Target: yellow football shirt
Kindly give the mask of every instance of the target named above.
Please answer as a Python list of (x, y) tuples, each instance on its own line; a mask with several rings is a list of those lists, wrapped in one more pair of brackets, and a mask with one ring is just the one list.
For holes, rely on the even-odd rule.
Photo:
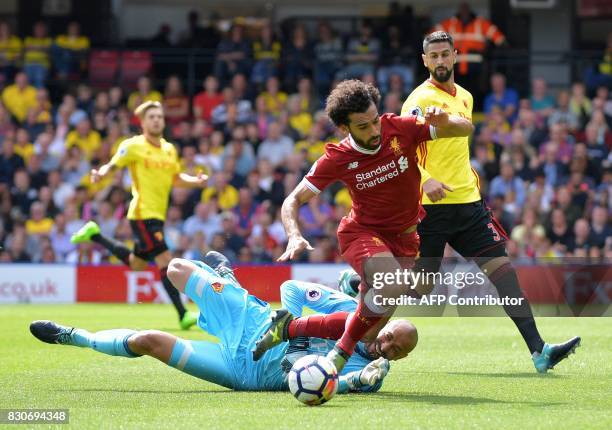
[[(448, 192), (446, 197), (434, 203), (423, 193), (422, 204), (461, 204), (474, 202), (481, 199), (478, 174), (471, 168), (469, 149), (469, 137), (458, 137), (456, 138), (440, 138), (434, 142), (425, 142), (419, 145), (417, 152), (422, 177), (421, 184), (431, 177), (452, 187), (454, 191)], [(466, 90), (455, 83), (455, 91), (451, 94), (428, 79), (410, 93), (403, 105), (401, 115), (416, 113), (422, 115), (428, 106), (436, 106), (451, 114), (460, 116), (472, 120), (473, 96)]]
[(213, 198), (217, 198), (217, 203), (220, 209), (225, 210), (230, 210), (237, 206), (239, 201), (239, 194), (237, 189), (230, 184), (227, 184), (223, 189), (219, 190), (214, 187), (210, 187), (203, 190), (201, 196), (201, 201), (205, 203), (209, 201)]
[(165, 221), (170, 192), (175, 176), (181, 171), (176, 149), (172, 144), (161, 138), (161, 146), (157, 146), (151, 143), (142, 135), (138, 135), (122, 142), (110, 162), (118, 167), (127, 167), (130, 173), (132, 184), (132, 199), (129, 206), (127, 218), (131, 220), (157, 219)]
[(22, 90), (19, 89), (15, 83), (6, 87), (5, 88), (2, 93), (2, 100), (7, 109), (12, 113), (19, 122), (24, 122), (30, 109), (36, 106), (36, 88), (29, 85)]
[(38, 38), (31, 36), (27, 36), (24, 40), (24, 60), (25, 64), (38, 64), (48, 68), (50, 64), (49, 57), (49, 51), (52, 44), (52, 40), (50, 37)]
[(128, 110), (132, 111), (138, 106), (142, 103), (149, 101), (163, 102), (163, 97), (161, 93), (155, 90), (151, 90), (149, 93), (144, 96), (138, 91), (132, 92), (128, 98), (127, 104)]
[(65, 146), (67, 150), (73, 146), (78, 146), (82, 151), (86, 159), (91, 160), (96, 151), (100, 148), (101, 144), (101, 136), (98, 132), (94, 130), (90, 130), (86, 136), (82, 136), (75, 130), (68, 132), (65, 142)]
[(0, 42), (0, 55), (6, 62), (11, 63), (19, 59), (21, 53), (22, 47), (22, 40), (18, 37), (13, 35), (6, 40)]

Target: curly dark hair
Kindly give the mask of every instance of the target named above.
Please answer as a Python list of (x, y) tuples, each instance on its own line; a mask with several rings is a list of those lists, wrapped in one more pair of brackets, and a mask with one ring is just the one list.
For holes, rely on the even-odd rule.
[(353, 113), (365, 113), (373, 102), (377, 107), (380, 100), (380, 93), (378, 89), (370, 84), (366, 84), (359, 80), (344, 80), (335, 87), (327, 98), (325, 110), (327, 115), (336, 126), (345, 125), (349, 125), (349, 115)]

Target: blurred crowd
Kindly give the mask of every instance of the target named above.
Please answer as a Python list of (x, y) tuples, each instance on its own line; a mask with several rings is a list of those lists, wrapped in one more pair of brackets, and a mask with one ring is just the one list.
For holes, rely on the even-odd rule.
[[(216, 57), (209, 74), (201, 78), (201, 90), (188, 95), (179, 76), (171, 75), (161, 83), (143, 75), (134, 87), (92, 88), (86, 79), (78, 79), (58, 95), (49, 96), (48, 77), (67, 79), (83, 72), (82, 54), (90, 45), (74, 22), (65, 33), (51, 40), (43, 23), (35, 25), (32, 37), (17, 41), (6, 24), (0, 22), (0, 75), (2, 79), (0, 115), (0, 262), (121, 263), (94, 244), (71, 245), (70, 236), (88, 220), (95, 220), (105, 234), (133, 245), (129, 224), (125, 217), (130, 196), (130, 174), (121, 171), (92, 186), (88, 171), (108, 161), (122, 140), (141, 131), (132, 109), (145, 100), (161, 101), (165, 109), (168, 139), (177, 145), (184, 170), (193, 174), (204, 172), (211, 177), (206, 190), (173, 189), (164, 233), (172, 254), (199, 260), (210, 248), (227, 254), (234, 263), (270, 263), (283, 252), (286, 240), (279, 213), (282, 202), (324, 150), (324, 145), (341, 139), (322, 110), (327, 92), (340, 79), (357, 78), (377, 84), (383, 95), (381, 111), (399, 113), (403, 101), (416, 84), (412, 67), (418, 56), (396, 22), (381, 38), (375, 36), (371, 24), (365, 21), (357, 34), (341, 39), (329, 23), (322, 22), (313, 41), (303, 26), (297, 25), (288, 40), (279, 39), (271, 26), (263, 26), (254, 41), (246, 38), (243, 25), (235, 25), (215, 41)], [(564, 256), (587, 257), (595, 261), (612, 257), (610, 214), (612, 206), (612, 99), (606, 84), (590, 93), (581, 81), (552, 95), (544, 78), (533, 78), (531, 92), (520, 96), (501, 73), (491, 75), (490, 92), (481, 102), (485, 110), (473, 115), (477, 128), (471, 143), (472, 165), (479, 175), (481, 192), (512, 239), (508, 246), (511, 256), (525, 261)], [(316, 250), (302, 256), (304, 262), (340, 262), (335, 233), (339, 220), (350, 211), (351, 197), (341, 183), (334, 185), (300, 209), (301, 228)], [(191, 27), (193, 41), (201, 40), (202, 32), (211, 30)], [(156, 38), (163, 43), (163, 32)]]

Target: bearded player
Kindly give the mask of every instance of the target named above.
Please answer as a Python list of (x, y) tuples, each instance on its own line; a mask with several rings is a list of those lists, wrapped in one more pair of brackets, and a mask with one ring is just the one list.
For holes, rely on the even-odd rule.
[(416, 149), (420, 143), (442, 137), (467, 136), (474, 130), (471, 122), (458, 116), (449, 115), (438, 107), (428, 109), (424, 116), (399, 117), (393, 114), (379, 115), (377, 107), (381, 95), (375, 87), (357, 80), (349, 80), (340, 83), (330, 94), (326, 103), (326, 113), (332, 121), (347, 137), (338, 144), (327, 144), (325, 154), (316, 161), (307, 175), (283, 203), (281, 216), (288, 238), (287, 250), (278, 260), (283, 261), (295, 258), (301, 251), (313, 249), (300, 232), (298, 224), (298, 209), (334, 181), (342, 181), (352, 196), (352, 211), (340, 223), (337, 234), (341, 253), (345, 259), (362, 278), (359, 304), (354, 314), (339, 312), (330, 315), (295, 318), (286, 310), (277, 311), (269, 330), (257, 344), (253, 354), (256, 361), (270, 348), (284, 340), (300, 336), (340, 339), (328, 356), (340, 371), (353, 352), (358, 340), (371, 339), (389, 319), (395, 307), (375, 304), (373, 298), (375, 292), (383, 298), (395, 298), (405, 294), (418, 295), (420, 291), (392, 282), (377, 290), (370, 289), (376, 274), (396, 271), (404, 266), (395, 257), (414, 258), (418, 253), (419, 239), (415, 228), (424, 215), (420, 202), (420, 173), (417, 166)]
[[(474, 259), (498, 291), (500, 297), (520, 298), (521, 305), (504, 307), (506, 312), (515, 324), (529, 348), (536, 370), (541, 373), (545, 373), (580, 345), (580, 337), (575, 337), (562, 344), (548, 344), (543, 341), (536, 326), (531, 309), (520, 288), (516, 272), (511, 264), (505, 248), (506, 234), (484, 203), (480, 193), (478, 174), (471, 168), (468, 137), (445, 138), (433, 145), (424, 143), (419, 146), (418, 153), (423, 189), (423, 205), (428, 215), (419, 226), (418, 231), (421, 238), (420, 253), (425, 270), (438, 272), (446, 243), (465, 258)], [(447, 32), (437, 31), (427, 36), (423, 43), (423, 63), (430, 73), (430, 77), (412, 92), (403, 105), (402, 115), (413, 115), (421, 113), (427, 106), (439, 106), (453, 113), (471, 120), (473, 101), (472, 95), (454, 82), (454, 65), (457, 57), (452, 38)]]
[(187, 329), (196, 323), (198, 314), (186, 310), (181, 300), (180, 294), (168, 279), (167, 270), (171, 257), (164, 238), (163, 230), (171, 187), (206, 187), (208, 177), (202, 174), (195, 176), (180, 172), (180, 165), (175, 146), (164, 139), (162, 135), (165, 125), (163, 109), (159, 102), (148, 101), (137, 107), (134, 113), (140, 118), (143, 134), (124, 140), (110, 161), (98, 169), (91, 169), (91, 183), (97, 183), (116, 168), (128, 168), (132, 182), (132, 197), (127, 214), (133, 233), (137, 240), (134, 250), (130, 250), (124, 243), (101, 234), (99, 226), (93, 221), (87, 222), (70, 240), (75, 244), (92, 241), (103, 246), (133, 270), (145, 270), (149, 261), (154, 261), (160, 271), (162, 284), (178, 313), (181, 329)]

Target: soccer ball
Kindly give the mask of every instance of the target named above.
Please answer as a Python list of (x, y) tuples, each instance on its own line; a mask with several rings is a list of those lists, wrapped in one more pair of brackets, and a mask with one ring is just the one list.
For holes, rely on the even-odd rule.
[(323, 356), (315, 355), (307, 355), (297, 360), (292, 367), (288, 376), (288, 383), (291, 393), (301, 402), (307, 405), (312, 406), (323, 404), (332, 398), (336, 393), (338, 386), (338, 373), (335, 366), (330, 360)]

